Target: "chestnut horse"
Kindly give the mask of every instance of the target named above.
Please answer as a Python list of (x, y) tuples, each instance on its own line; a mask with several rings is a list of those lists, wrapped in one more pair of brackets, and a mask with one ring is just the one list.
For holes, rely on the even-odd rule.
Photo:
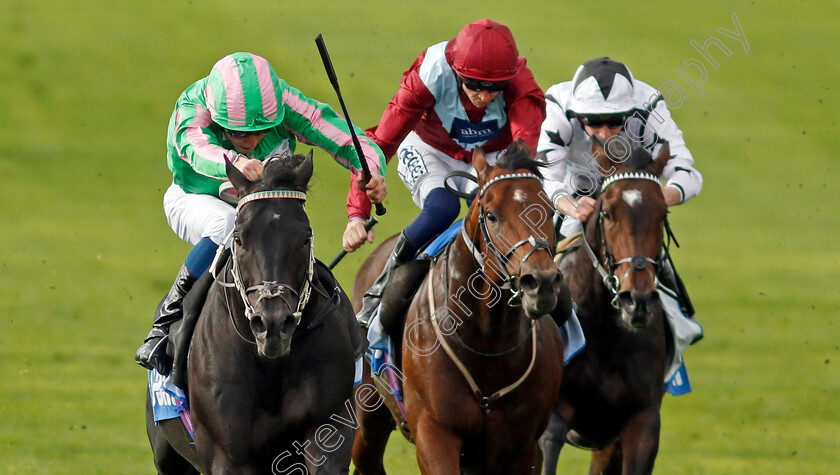
[[(562, 279), (553, 260), (553, 208), (543, 192), (538, 162), (531, 160), (528, 148), (516, 142), (501, 157), (496, 167), (488, 165), (484, 153), (477, 148), (472, 155), (479, 189), (458, 236), (435, 260), (407, 310), (402, 345), (404, 405), (408, 432), (415, 443), (418, 463), (423, 474), (539, 474), (542, 459), (538, 444), (559, 394), (563, 346), (557, 324), (549, 315), (557, 305)], [(374, 411), (357, 410), (360, 426), (356, 433), (353, 460), (358, 473), (366, 475), (383, 474), (382, 457), (395, 420), (382, 405)], [(388, 250), (376, 250), (361, 267), (354, 289), (367, 288), (377, 276), (388, 256)], [(355, 292), (354, 307), (360, 306), (361, 292)]]
[(634, 474), (651, 473), (658, 449), (660, 426), (660, 408), (664, 390), (664, 377), (669, 346), (664, 313), (658, 299), (656, 274), (660, 265), (667, 208), (658, 178), (670, 156), (667, 143), (662, 145), (655, 160), (645, 149), (633, 145), (621, 135), (604, 146), (595, 138), (592, 151), (601, 170), (608, 171), (601, 185), (595, 210), (585, 225), (580, 246), (560, 260), (560, 268), (568, 284), (587, 343), (585, 348), (571, 360), (564, 370), (557, 410), (541, 442), (545, 452), (545, 473), (555, 473), (557, 457), (564, 441), (593, 451), (589, 474), (613, 473)]
[(239, 198), (231, 247), (231, 256), (211, 287), (192, 339), (188, 361), (188, 396), (195, 432), (193, 445), (178, 418), (154, 424), (147, 401), (147, 429), (159, 473), (316, 473), (336, 474), (349, 472), (353, 425), (340, 422), (353, 419), (354, 360), (361, 338), (349, 300), (326, 269), (314, 260), (312, 231), (304, 204), (313, 167), (311, 151), (308, 155), (279, 156), (268, 159), (261, 179), (251, 182), (228, 162), (226, 170)]

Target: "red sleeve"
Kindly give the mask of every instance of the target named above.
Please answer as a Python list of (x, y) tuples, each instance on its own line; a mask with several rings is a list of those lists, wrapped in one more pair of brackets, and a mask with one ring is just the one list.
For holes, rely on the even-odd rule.
[(366, 130), (366, 134), (383, 149), (386, 159), (390, 159), (396, 152), (399, 145), (421, 119), (428, 109), (433, 109), (435, 102), (434, 97), (423, 83), (419, 76), (418, 70), (425, 56), (425, 50), (403, 75), (400, 83), (400, 87), (387, 106), (378, 125)]
[(546, 116), (545, 107), (545, 95), (535, 80), (532, 73), (525, 65), (525, 59), (520, 57), (520, 70), (505, 93), (505, 100), (509, 105), (508, 117), (512, 139), (514, 141), (521, 137), (532, 151), (536, 151), (541, 126)]
[[(435, 99), (425, 86), (419, 76), (418, 71), (425, 56), (425, 50), (403, 75), (400, 84), (400, 88), (390, 101), (383, 114), (379, 124), (366, 130), (365, 134), (382, 149), (388, 163), (395, 154), (400, 144), (428, 110), (434, 107)], [(371, 205), (364, 191), (358, 189), (355, 184), (355, 179), (352, 178), (347, 200), (347, 210), (348, 218), (361, 217), (366, 219), (370, 217)]]
[(365, 219), (369, 218), (371, 214), (371, 204), (365, 192), (359, 189), (356, 185), (356, 179), (355, 175), (351, 174), (351, 180), (348, 193), (346, 209), (347, 209), (348, 220), (357, 217), (361, 217)]

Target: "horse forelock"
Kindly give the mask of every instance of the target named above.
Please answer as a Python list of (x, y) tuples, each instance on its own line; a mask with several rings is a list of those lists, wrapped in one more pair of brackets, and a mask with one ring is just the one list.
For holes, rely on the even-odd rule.
[(527, 146), (517, 141), (512, 143), (508, 147), (500, 156), (495, 165), (511, 172), (515, 172), (524, 169), (536, 175), (541, 179), (543, 178), (541, 171), (545, 164), (531, 158), (531, 153)]
[(307, 159), (307, 155), (297, 154), (292, 155), (288, 155), (272, 157), (264, 162), (264, 170), (261, 179), (263, 186), (267, 189), (273, 190), (280, 189), (286, 189), (305, 192), (307, 191), (307, 186), (302, 186), (295, 182), (297, 177), (299, 167)]

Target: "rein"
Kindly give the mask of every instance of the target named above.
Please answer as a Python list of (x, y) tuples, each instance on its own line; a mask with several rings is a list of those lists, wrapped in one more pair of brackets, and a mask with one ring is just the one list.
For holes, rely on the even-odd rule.
[[(635, 270), (647, 270), (652, 276), (656, 285), (658, 278), (655, 272), (651, 272), (648, 265), (652, 265), (655, 271), (660, 267), (662, 258), (655, 259), (638, 255), (615, 260), (614, 256), (609, 252), (604, 227), (605, 212), (601, 210), (598, 214), (598, 224), (601, 236), (601, 246), (604, 264), (602, 265), (587, 238), (585, 225), (583, 229), (583, 246), (592, 262), (593, 266), (600, 275), (603, 283), (613, 296), (611, 304), (615, 309), (619, 309), (620, 305), (618, 295), (621, 289), (621, 282), (627, 279), (631, 272)], [(648, 172), (630, 172), (617, 174), (606, 178), (603, 183), (601, 189), (602, 194), (612, 183), (623, 180), (646, 180), (655, 182), (661, 186), (659, 178)], [(620, 279), (614, 272), (619, 266), (626, 263), (631, 263), (630, 267), (625, 273)]]
[[(313, 241), (309, 245), (309, 260), (306, 278), (301, 289), (297, 291), (288, 284), (275, 281), (264, 281), (260, 284), (251, 286), (246, 288), (242, 282), (240, 266), (236, 250), (236, 241), (232, 239), (234, 230), (232, 230), (219, 247), (211, 267), (211, 272), (215, 281), (221, 286), (227, 288), (236, 288), (245, 308), (245, 316), (250, 321), (256, 313), (254, 309), (261, 301), (283, 296), (288, 294), (299, 299), (294, 313), (295, 324), (299, 325), (302, 315), (311, 295), (315, 261)], [(304, 192), (292, 190), (275, 190), (257, 192), (247, 195), (240, 200), (236, 208), (237, 214), (245, 204), (258, 200), (269, 199), (294, 199), (301, 200), (305, 207), (306, 196)], [(234, 282), (223, 282), (217, 273), (218, 262), (229, 242), (231, 243), (231, 262), (229, 270)], [(252, 306), (248, 298), (248, 294), (256, 291), (258, 295), (256, 303)], [(237, 330), (238, 335), (247, 341), (241, 333)], [(284, 298), (284, 303), (291, 308)]]
[(427, 289), (428, 289), (428, 294), (430, 317), (433, 329), (444, 350), (466, 380), (478, 402), (483, 412), (486, 414), (490, 412), (490, 404), (519, 387), (527, 378), (530, 374), (535, 364), (537, 352), (537, 321), (531, 321), (532, 353), (530, 363), (524, 374), (515, 382), (501, 389), (488, 397), (485, 396), (464, 364), (458, 357), (444, 337), (437, 320), (436, 311), (437, 310), (434, 297), (434, 263), (430, 267)]

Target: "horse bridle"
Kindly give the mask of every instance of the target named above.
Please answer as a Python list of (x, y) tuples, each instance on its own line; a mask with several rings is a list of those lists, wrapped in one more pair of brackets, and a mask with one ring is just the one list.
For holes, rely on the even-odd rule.
[[(603, 266), (588, 241), (585, 230), (586, 226), (583, 227), (583, 245), (595, 268), (600, 275), (604, 284), (613, 296), (610, 305), (619, 310), (620, 306), (618, 295), (621, 289), (621, 284), (633, 270), (647, 270), (651, 275), (656, 283), (658, 279), (656, 271), (660, 268), (662, 261), (662, 255), (656, 259), (638, 255), (617, 260), (609, 251), (604, 227), (605, 211), (601, 210), (598, 213), (598, 224), (601, 237), (601, 247), (604, 264)], [(661, 186), (659, 178), (651, 173), (645, 172), (631, 172), (617, 174), (606, 178), (601, 187), (600, 193), (602, 196), (608, 186), (617, 181), (626, 180), (646, 180), (655, 182)], [(626, 263), (631, 263), (630, 267), (620, 279), (614, 272), (619, 266)], [(648, 265), (652, 265), (654, 271), (651, 271)]]
[[(236, 249), (236, 239), (231, 242), (231, 260), (232, 264), (230, 270), (234, 282), (225, 282), (219, 279), (216, 271), (218, 262), (227, 245), (232, 239), (234, 230), (232, 230), (219, 248), (210, 269), (215, 281), (224, 287), (237, 289), (245, 308), (245, 316), (250, 321), (256, 313), (254, 309), (261, 301), (282, 296), (286, 293), (298, 298), (297, 306), (293, 314), (296, 326), (301, 322), (302, 313), (308, 302), (311, 294), (315, 262), (313, 240), (309, 242), (309, 259), (307, 275), (300, 291), (296, 291), (290, 284), (274, 281), (264, 281), (260, 284), (251, 286), (246, 288), (242, 282), (240, 267)], [(258, 200), (269, 199), (294, 199), (301, 200), (305, 207), (306, 196), (304, 192), (292, 190), (274, 190), (256, 192), (243, 197), (237, 204), (236, 212), (238, 213), (245, 204)], [(252, 307), (247, 295), (253, 292), (258, 292), (257, 302)], [(284, 298), (284, 303), (289, 306), (288, 302)]]
[[(492, 256), (495, 262), (494, 268), (504, 281), (500, 288), (514, 292), (508, 301), (508, 305), (517, 306), (521, 304), (522, 289), (513, 291), (515, 282), (522, 267), (533, 254), (540, 250), (545, 250), (553, 258), (553, 250), (547, 239), (530, 235), (511, 246), (508, 251), (503, 254), (494, 243), (486, 224), (486, 212), (481, 200), (487, 190), (490, 186), (503, 180), (524, 179), (534, 179), (543, 182), (538, 176), (532, 173), (524, 172), (500, 175), (487, 182), (479, 191), (477, 196), (479, 209), (477, 230), (481, 231), (485, 244), (486, 253)], [(471, 237), (466, 233), (466, 220), (461, 228), (460, 233), (468, 249), (472, 254), (482, 273), (487, 274), (485, 266), (488, 264), (475, 244), (475, 236)], [(520, 247), (530, 243), (531, 248), (520, 261), (513, 273), (507, 271), (507, 264)], [(502, 235), (497, 235), (503, 239)]]

